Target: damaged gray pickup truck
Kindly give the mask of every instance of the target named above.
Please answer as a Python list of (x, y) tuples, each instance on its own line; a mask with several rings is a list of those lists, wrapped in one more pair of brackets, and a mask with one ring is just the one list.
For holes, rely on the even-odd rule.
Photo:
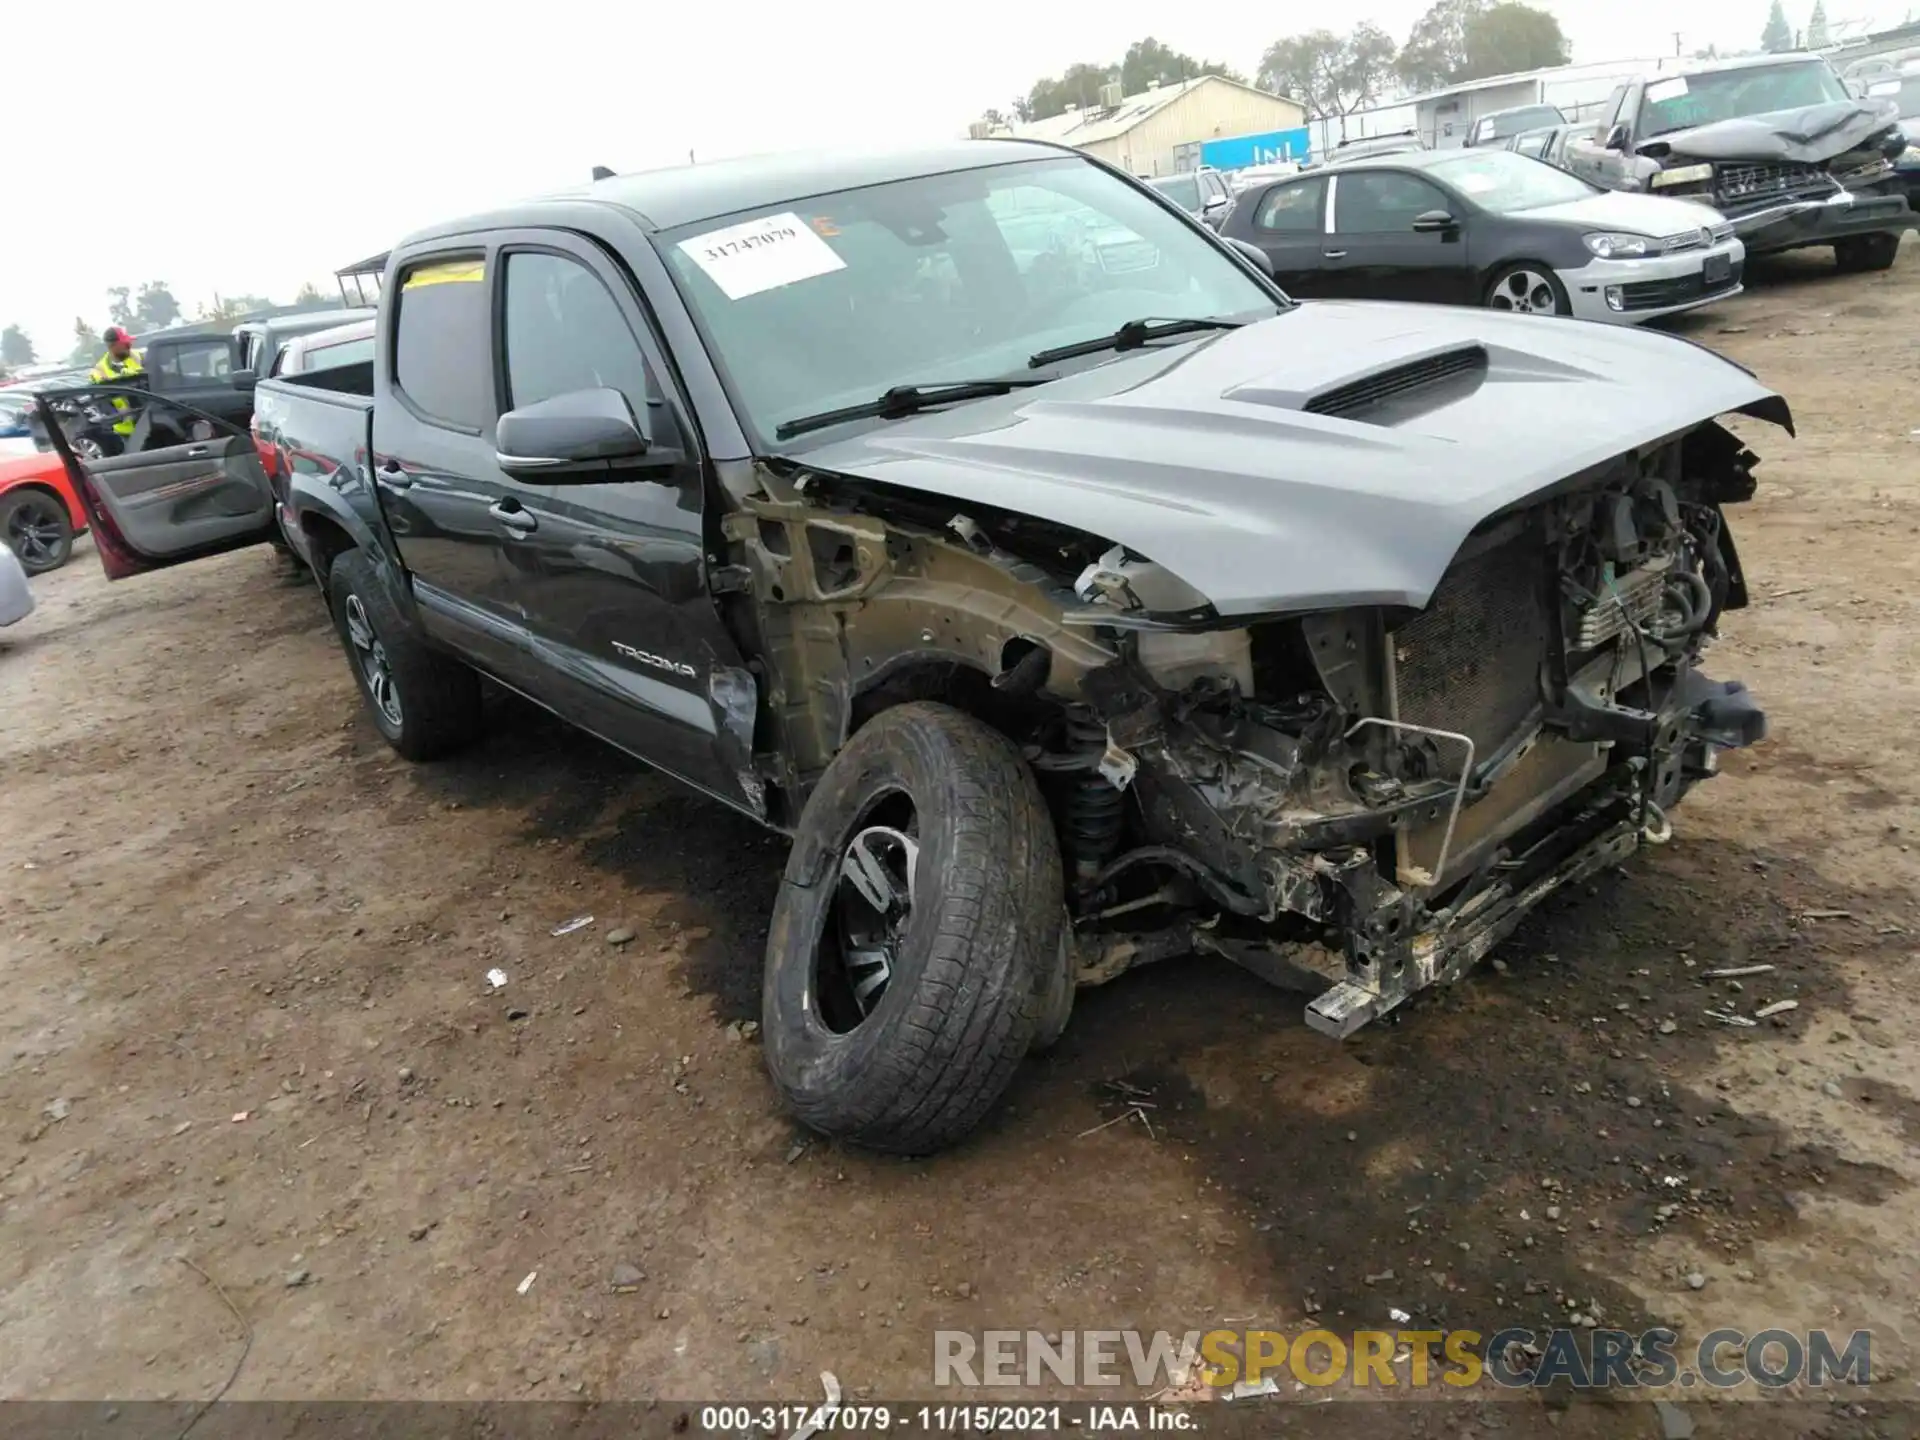
[(765, 159), (622, 177), (423, 231), (389, 257), (374, 362), (260, 384), (260, 477), (247, 442), (75, 470), (110, 574), (124, 575), (263, 539), (278, 519), (322, 586), (372, 721), (402, 755), (429, 760), (474, 736), (483, 673), (792, 837), (764, 961), (763, 1039), (774, 1084), (803, 1122), (877, 1148), (923, 1153), (966, 1135), (1008, 1086), (1023, 1056), (1061, 1034), (1077, 988), (1199, 952), (1310, 992), (1309, 1024), (1341, 1037), (1427, 986), (1459, 978), (1544, 897), (1665, 835), (1674, 803), (1766, 723), (1741, 686), (1705, 677), (1700, 654), (1748, 592), (1724, 510), (1752, 495), (1755, 458), (1716, 418), (1735, 412), (1791, 428), (1787, 405), (1745, 370), (1685, 341), (1624, 328), (1442, 307), (1290, 302), (1243, 252), (1140, 183), (1078, 153), (991, 140), (899, 154)]
[(1757, 56), (1709, 63), (1640, 78), (1615, 89), (1592, 133), (1568, 139), (1564, 168), (1603, 187), (1700, 201), (1721, 210), (1744, 243), (1748, 257), (1813, 246), (1832, 246), (1839, 269), (1853, 272), (1888, 269), (1895, 261), (1902, 233), (1918, 224), (1892, 165), (1907, 147), (1897, 108), (1887, 99), (1853, 99), (1824, 57), (1811, 54)]

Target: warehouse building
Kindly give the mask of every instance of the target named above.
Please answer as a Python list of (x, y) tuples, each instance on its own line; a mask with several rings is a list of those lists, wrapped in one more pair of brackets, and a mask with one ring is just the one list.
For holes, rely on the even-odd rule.
[[(1117, 83), (1104, 87), (1096, 105), (1070, 108), (1063, 115), (1011, 127), (1017, 137), (1071, 145), (1134, 174), (1151, 177), (1198, 168), (1202, 144), (1228, 137), (1294, 130), (1305, 124), (1305, 108), (1294, 100), (1218, 76), (1207, 76), (1176, 83), (1150, 85), (1146, 91), (1130, 96), (1121, 96)], [(976, 125), (974, 134), (985, 135), (984, 128)]]

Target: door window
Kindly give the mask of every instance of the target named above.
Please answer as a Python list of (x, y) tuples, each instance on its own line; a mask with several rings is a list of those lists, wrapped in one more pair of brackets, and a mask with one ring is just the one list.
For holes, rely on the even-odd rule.
[(492, 420), (489, 321), (484, 258), (473, 256), (438, 258), (410, 266), (403, 275), (397, 297), (394, 382), (399, 393), (422, 418), (452, 428), (478, 433)]
[(504, 313), (506, 407), (517, 408), (583, 389), (613, 388), (627, 398), (643, 431), (652, 440), (665, 439), (660, 430), (672, 422), (660, 388), (618, 302), (596, 274), (577, 260), (547, 252), (523, 251), (506, 258)]
[(154, 368), (163, 378), (182, 383), (194, 383), (225, 379), (230, 376), (232, 368), (232, 351), (229, 341), (221, 336), (202, 341), (188, 342), (169, 347), (163, 352)]
[(1320, 177), (1287, 185), (1278, 186), (1268, 193), (1256, 215), (1256, 228), (1261, 231), (1300, 234), (1318, 233), (1322, 228), (1321, 209), (1326, 181)]
[(1415, 218), (1424, 212), (1449, 209), (1445, 195), (1428, 182), (1403, 173), (1383, 171), (1345, 173), (1341, 176), (1333, 228), (1338, 234), (1410, 232)]

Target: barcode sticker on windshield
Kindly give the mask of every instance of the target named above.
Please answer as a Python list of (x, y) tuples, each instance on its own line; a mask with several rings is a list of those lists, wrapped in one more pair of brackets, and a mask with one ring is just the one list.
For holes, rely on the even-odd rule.
[(1647, 86), (1645, 94), (1648, 103), (1659, 103), (1684, 96), (1689, 93), (1686, 77), (1677, 76), (1657, 81)]
[(707, 274), (729, 299), (735, 300), (845, 268), (845, 263), (824, 240), (792, 211), (717, 230), (680, 242), (679, 247)]

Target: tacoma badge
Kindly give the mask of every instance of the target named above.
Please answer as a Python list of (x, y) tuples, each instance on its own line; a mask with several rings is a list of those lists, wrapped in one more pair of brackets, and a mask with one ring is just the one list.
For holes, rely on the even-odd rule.
[(691, 665), (667, 659), (636, 648), (618, 641), (609, 641), (613, 648), (623, 656), (660, 670), (687, 678), (695, 678), (696, 672)]

